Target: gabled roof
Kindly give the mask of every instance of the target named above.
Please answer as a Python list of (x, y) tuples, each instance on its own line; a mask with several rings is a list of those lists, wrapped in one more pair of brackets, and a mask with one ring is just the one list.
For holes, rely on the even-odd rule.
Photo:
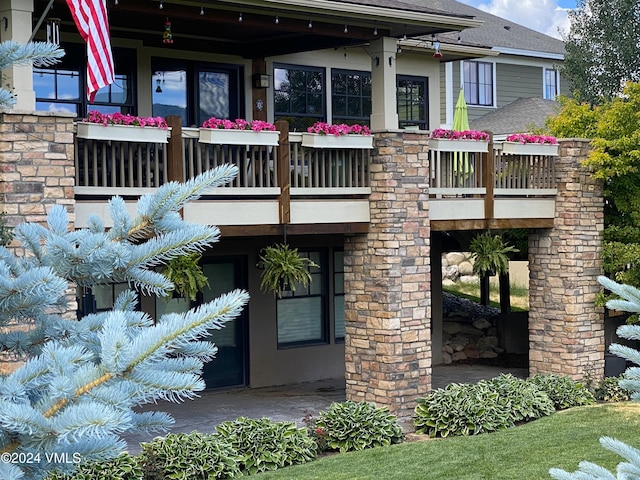
[(490, 131), (495, 135), (500, 135), (530, 132), (531, 126), (540, 127), (544, 127), (547, 117), (557, 114), (559, 107), (557, 102), (540, 98), (519, 98), (513, 102), (469, 122), (471, 129), (483, 131)]

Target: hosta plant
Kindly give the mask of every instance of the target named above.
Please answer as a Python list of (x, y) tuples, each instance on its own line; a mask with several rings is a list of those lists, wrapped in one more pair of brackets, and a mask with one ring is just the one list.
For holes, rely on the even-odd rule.
[(143, 480), (143, 471), (137, 456), (132, 456), (127, 453), (124, 453), (119, 456), (109, 461), (98, 461), (80, 465), (76, 471), (72, 474), (65, 474), (57, 472), (53, 472), (48, 475), (46, 480)]
[(327, 411), (321, 411), (313, 426), (317, 435), (321, 436), (328, 450), (337, 450), (343, 452), (390, 445), (401, 442), (404, 438), (404, 434), (394, 415), (390, 414), (386, 407), (377, 408), (374, 404), (367, 402), (360, 402), (347, 401), (333, 403)]
[(316, 443), (307, 434), (305, 428), (298, 428), (294, 422), (281, 421), (277, 422), (266, 418), (258, 419), (250, 419), (243, 416), (234, 421), (223, 422), (216, 427), (215, 437), (231, 445), (240, 458), (239, 466), (243, 472), (250, 475), (291, 465), (301, 464), (315, 459), (317, 454)]
[(595, 403), (594, 397), (585, 385), (568, 377), (550, 374), (537, 374), (527, 380), (546, 393), (553, 402), (556, 410), (562, 410), (576, 406), (589, 405)]

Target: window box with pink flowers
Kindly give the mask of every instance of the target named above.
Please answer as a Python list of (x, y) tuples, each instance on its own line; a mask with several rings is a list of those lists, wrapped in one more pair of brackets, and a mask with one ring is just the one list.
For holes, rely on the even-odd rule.
[(235, 145), (276, 146), (279, 142), (279, 136), (280, 132), (276, 130), (274, 125), (268, 122), (256, 120), (249, 122), (242, 119), (237, 119), (234, 121), (212, 117), (204, 122), (202, 126), (199, 130), (199, 140), (201, 143)]
[(529, 155), (558, 156), (558, 147), (557, 138), (550, 136), (522, 134), (514, 134), (507, 137), (502, 146), (502, 153), (513, 155)]
[(121, 113), (103, 114), (97, 111), (90, 111), (87, 118), (77, 123), (76, 134), (78, 138), (97, 140), (137, 142), (158, 143), (167, 143), (170, 130), (162, 117), (139, 117)]
[(449, 152), (488, 152), (488, 141), (489, 137), (487, 133), (473, 130), (458, 131), (443, 129), (436, 129), (431, 132), (429, 142), (429, 148), (433, 150)]
[(333, 149), (369, 149), (373, 148), (373, 138), (368, 127), (361, 125), (349, 125), (343, 124), (337, 125), (333, 125), (322, 122), (317, 122), (308, 128), (307, 132), (302, 134), (302, 147)]

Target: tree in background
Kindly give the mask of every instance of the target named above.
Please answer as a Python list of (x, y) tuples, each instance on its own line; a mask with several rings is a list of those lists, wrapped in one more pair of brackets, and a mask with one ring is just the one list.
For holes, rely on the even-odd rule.
[(569, 11), (570, 29), (562, 36), (565, 43), (566, 53), (561, 72), (569, 81), (574, 95), (578, 100), (592, 104), (598, 104), (611, 99), (620, 94), (627, 81), (640, 82), (640, 6), (637, 0), (578, 0), (576, 9)]
[(549, 119), (547, 125), (553, 134), (559, 137), (569, 137), (592, 138), (592, 149), (585, 163), (592, 169), (594, 176), (604, 182), (605, 194), (605, 225), (603, 251), (604, 268), (607, 275), (619, 282), (640, 287), (640, 115), (640, 83), (629, 83), (624, 87), (623, 94), (599, 106), (592, 106), (575, 100), (561, 99), (562, 109), (558, 115)]
[[(10, 480), (22, 478), (41, 479), (51, 470), (73, 469), (73, 462), (112, 459), (127, 446), (120, 436), (133, 431), (166, 429), (173, 419), (163, 412), (136, 413), (131, 408), (163, 399), (178, 401), (192, 397), (205, 386), (200, 374), (204, 363), (212, 359), (218, 349), (206, 339), (212, 329), (219, 329), (239, 314), (248, 300), (247, 292), (236, 290), (186, 313), (164, 315), (155, 322), (146, 313), (136, 310), (136, 293), (131, 289), (118, 296), (112, 311), (90, 314), (78, 320), (69, 317), (67, 303), (70, 287), (126, 282), (138, 291), (161, 296), (167, 295), (175, 287), (156, 269), (175, 257), (200, 252), (219, 240), (218, 228), (184, 222), (179, 212), (187, 202), (196, 198), (207, 188), (228, 183), (237, 173), (237, 167), (224, 166), (207, 172), (183, 184), (171, 182), (138, 200), (136, 217), (130, 215), (123, 199), (116, 196), (108, 203), (113, 227), (107, 230), (98, 217), (91, 217), (89, 229), (71, 229), (66, 209), (56, 205), (47, 216), (47, 225), (21, 224), (14, 228), (14, 245), (20, 245), (16, 251), (0, 246), (0, 327), (19, 325), (19, 329), (1, 328), (0, 351), (26, 354), (24, 366), (0, 378), (0, 478)], [(26, 255), (16, 255), (22, 248)]]

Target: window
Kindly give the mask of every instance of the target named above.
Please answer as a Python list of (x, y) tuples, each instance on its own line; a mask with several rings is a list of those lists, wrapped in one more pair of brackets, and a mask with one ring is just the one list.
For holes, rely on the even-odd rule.
[(344, 341), (345, 333), (345, 327), (344, 276), (344, 251), (335, 251), (334, 254), (333, 288), (334, 310), (334, 339), (337, 341)]
[(175, 115), (182, 118), (182, 126), (200, 126), (204, 121), (213, 116), (226, 119), (235, 119), (244, 116), (243, 103), (243, 98), (240, 86), (242, 75), (242, 70), (240, 66), (226, 65), (202, 64), (191, 62), (162, 59), (152, 59), (152, 116), (163, 116)]
[(463, 61), (463, 80), (465, 96), (465, 100), (468, 105), (489, 106), (493, 106), (493, 64), (484, 62)]
[(417, 126), (423, 130), (429, 129), (428, 116), (428, 79), (424, 77), (397, 76), (397, 99), (399, 122), (400, 128), (411, 126)]
[(86, 53), (84, 45), (72, 44), (62, 45), (66, 53), (61, 62), (49, 67), (33, 67), (33, 80), (36, 99), (36, 109), (42, 111), (65, 112), (73, 113), (80, 117), (84, 117), (89, 110), (98, 110), (104, 113), (120, 112), (125, 113), (135, 113), (135, 97), (133, 88), (136, 62), (135, 51), (121, 48), (114, 49), (114, 57), (118, 58), (115, 64), (115, 82), (97, 91), (93, 105), (89, 104), (86, 97)]
[(332, 112), (332, 123), (336, 124), (341, 123), (352, 124), (356, 123), (369, 125), (372, 106), (372, 101), (371, 74), (368, 72), (362, 72), (339, 70), (332, 70), (332, 76), (331, 80), (332, 90), (331, 96)]
[(323, 343), (327, 343), (327, 291), (325, 278), (326, 274), (326, 252), (314, 251), (305, 252), (299, 251), (300, 255), (309, 258), (320, 267), (310, 267), (311, 281), (306, 288), (298, 284), (295, 291), (283, 292), (282, 297), (277, 299), (277, 329), (278, 347), (284, 347)]
[(289, 122), (291, 130), (298, 131), (306, 131), (307, 127), (318, 121), (325, 120), (325, 70), (321, 68), (281, 65), (277, 65), (274, 69), (274, 104), (275, 120), (285, 120)]
[(558, 94), (558, 72), (554, 69), (550, 69), (544, 68), (544, 99), (554, 100)]

